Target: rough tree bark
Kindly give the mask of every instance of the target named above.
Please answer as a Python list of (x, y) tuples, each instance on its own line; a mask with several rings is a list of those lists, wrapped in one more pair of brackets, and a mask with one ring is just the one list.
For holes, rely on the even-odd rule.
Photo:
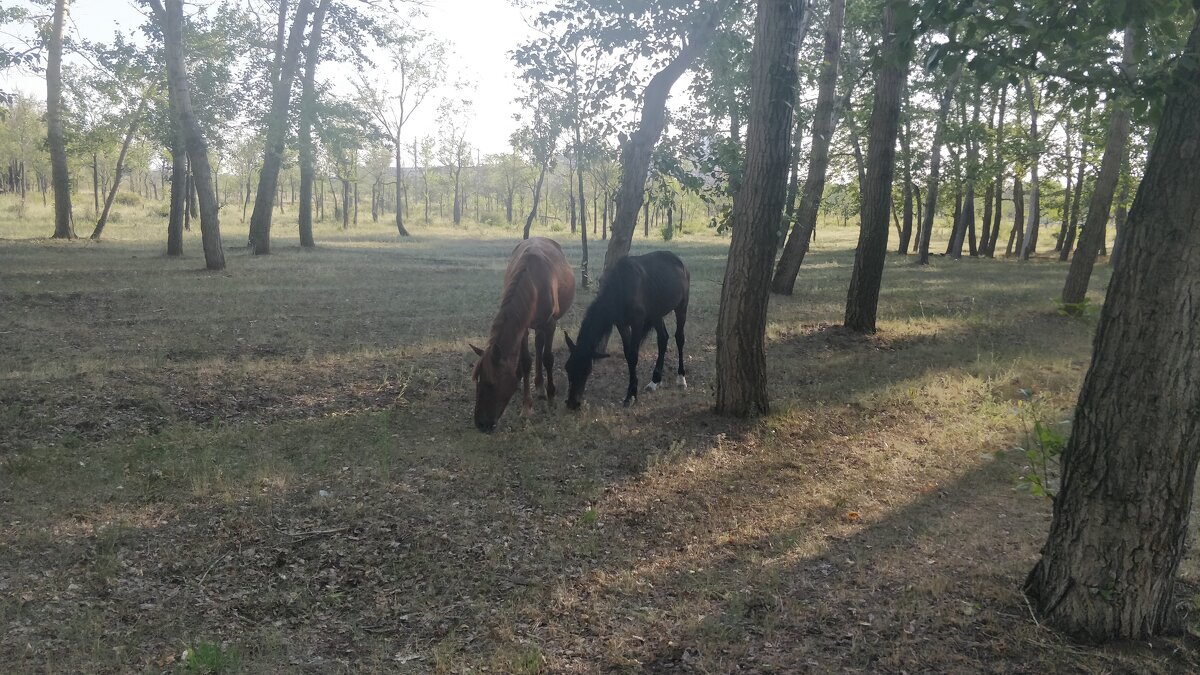
[(719, 414), (744, 417), (769, 411), (766, 377), (765, 336), (771, 265), (778, 237), (778, 218), (784, 207), (793, 111), (797, 79), (797, 55), (801, 31), (809, 0), (758, 0), (755, 25), (744, 181), (735, 198), (731, 216), (732, 238), (722, 289), (717, 331), (717, 379), (715, 411)]
[[(1086, 296), (1094, 263), (1102, 247), (1111, 206), (1120, 176), (1130, 130), (1131, 118), (1127, 102), (1117, 95), (1110, 99), (1110, 122), (1099, 172), (1089, 202), (1087, 218), (1084, 224), (1079, 246), (1072, 260), (1061, 298), (1063, 306), (1068, 312), (1078, 311)], [(1134, 66), (1135, 30), (1132, 24), (1125, 29), (1123, 67), (1128, 73)]]
[(72, 224), (70, 182), (62, 110), (62, 68), (63, 26), (67, 9), (68, 0), (55, 0), (51, 29), (47, 43), (48, 48), (46, 78), (47, 84), (47, 134), (51, 163), (51, 178), (53, 186), (55, 210), (55, 226), (52, 238), (72, 239), (76, 237)]
[(1062, 456), (1062, 486), (1055, 500), (1051, 527), (1041, 558), (1026, 580), (1025, 590), (1046, 622), (1082, 641), (1143, 640), (1175, 627), (1174, 581), (1184, 548), (1200, 449), (1200, 354), (1196, 346), (1200, 309), (1200, 217), (1200, 91), (1200, 20), (1197, 16), (1184, 53), (1175, 70), (1142, 183), (1130, 211), (1121, 265), (1115, 270), (1097, 328), (1091, 364), (1077, 402), (1073, 431)]
[(639, 128), (622, 141), (620, 151), (621, 174), (611, 234), (605, 256), (604, 270), (609, 269), (619, 259), (628, 254), (644, 198), (644, 193), (652, 152), (666, 125), (665, 107), (671, 88), (681, 75), (687, 71), (712, 38), (722, 15), (729, 4), (729, 0), (721, 0), (703, 23), (689, 34), (685, 46), (667, 65), (650, 79), (643, 93)]
[(869, 128), (867, 174), (862, 193), (862, 212), (859, 242), (847, 298), (844, 324), (847, 329), (862, 333), (875, 333), (879, 293), (886, 259), (889, 215), (899, 121), (901, 93), (907, 78), (911, 40), (911, 27), (900, 27), (898, 17), (907, 2), (894, 1), (887, 4), (883, 14), (883, 35), (880, 53), (881, 65), (876, 77), (874, 103)]
[(771, 290), (777, 294), (791, 295), (817, 220), (829, 162), (829, 152), (835, 125), (836, 89), (841, 63), (841, 47), (844, 28), (845, 0), (831, 0), (824, 36), (824, 55), (818, 83), (818, 96), (814, 112), (809, 166), (792, 228), (775, 269)]
[(219, 227), (219, 206), (216, 200), (206, 143), (201, 129), (193, 111), (183, 52), (183, 17), (182, 0), (165, 0), (165, 10), (159, 0), (148, 0), (162, 26), (166, 51), (166, 60), (168, 71), (168, 83), (182, 130), (198, 196), (203, 247), (207, 270), (223, 270), (225, 263)]
[[(315, 157), (312, 135), (312, 128), (316, 105), (315, 76), (319, 61), (324, 19), (331, 0), (322, 0), (313, 15), (309, 37), (304, 49), (305, 70), (302, 81), (301, 106), (298, 133), (300, 181), (300, 203), (298, 211), (300, 245), (308, 249), (316, 246), (313, 233), (313, 186), (315, 178)], [(376, 214), (374, 199), (372, 203), (373, 218)], [(400, 166), (398, 154), (396, 167)]]
[(298, 65), (303, 36), (308, 16), (313, 9), (311, 0), (299, 0), (288, 38), (278, 78), (273, 89), (271, 109), (266, 120), (266, 139), (263, 165), (259, 175), (259, 182), (251, 215), (249, 240), (255, 255), (269, 254), (271, 221), (289, 121), (288, 110), (291, 98), (292, 85)]

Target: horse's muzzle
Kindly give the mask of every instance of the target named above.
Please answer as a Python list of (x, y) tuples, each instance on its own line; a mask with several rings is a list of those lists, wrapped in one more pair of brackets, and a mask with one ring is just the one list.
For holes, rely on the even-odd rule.
[(484, 433), (490, 433), (494, 432), (498, 424), (495, 422), (476, 421), (476, 426), (478, 430)]

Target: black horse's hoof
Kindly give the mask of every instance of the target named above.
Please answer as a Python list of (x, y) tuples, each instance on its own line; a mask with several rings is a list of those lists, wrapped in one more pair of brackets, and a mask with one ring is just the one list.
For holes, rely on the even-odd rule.
[(630, 397), (626, 397), (623, 402), (623, 407), (627, 408), (631, 406), (636, 404), (638, 399), (635, 395)]

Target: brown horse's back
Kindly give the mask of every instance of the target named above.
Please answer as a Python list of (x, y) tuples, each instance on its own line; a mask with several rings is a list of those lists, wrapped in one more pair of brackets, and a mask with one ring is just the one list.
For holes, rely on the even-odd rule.
[(575, 293), (575, 282), (572, 269), (567, 261), (560, 245), (555, 241), (547, 238), (533, 237), (518, 244), (512, 252), (505, 278), (505, 287), (511, 285), (519, 274), (526, 274), (536, 290), (536, 305), (533, 309), (529, 327), (535, 329), (550, 326), (569, 310), (573, 302)]

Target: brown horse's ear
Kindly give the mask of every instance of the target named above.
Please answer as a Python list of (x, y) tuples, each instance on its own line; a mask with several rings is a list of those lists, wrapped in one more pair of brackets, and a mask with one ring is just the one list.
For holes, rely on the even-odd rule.
[(471, 348), (475, 353), (476, 355), (481, 357), (483, 356), (484, 350), (481, 349), (472, 344), (468, 343)]
[(569, 352), (574, 353), (576, 345), (575, 344), (570, 337), (568, 333), (564, 329), (564, 336), (566, 344), (568, 348)]

